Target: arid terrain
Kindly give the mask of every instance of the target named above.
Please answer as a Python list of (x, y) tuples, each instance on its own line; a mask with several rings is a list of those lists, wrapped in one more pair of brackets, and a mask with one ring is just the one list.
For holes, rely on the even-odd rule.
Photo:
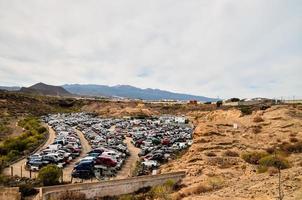
[[(18, 126), (17, 120), (27, 116), (39, 116), (48, 113), (82, 111), (95, 113), (100, 116), (113, 117), (122, 117), (126, 116), (143, 117), (166, 114), (187, 116), (195, 127), (193, 145), (184, 152), (180, 153), (177, 158), (161, 166), (160, 173), (180, 171), (185, 171), (186, 175), (179, 188), (171, 195), (175, 199), (186, 199), (225, 200), (249, 199), (264, 200), (275, 199), (279, 196), (278, 172), (276, 168), (270, 167), (261, 171), (258, 163), (250, 164), (243, 159), (244, 154), (256, 152), (267, 152), (272, 156), (278, 147), (282, 156), (289, 164), (287, 168), (281, 170), (281, 184), (285, 199), (295, 200), (302, 199), (302, 111), (301, 104), (291, 105), (276, 105), (264, 110), (252, 108), (252, 113), (243, 112), (239, 107), (221, 107), (217, 109), (215, 105), (208, 105), (145, 103), (139, 101), (119, 102), (100, 100), (70, 100), (55, 98), (46, 98), (41, 96), (19, 95), (5, 93), (1, 95), (0, 108), (2, 112), (2, 118), (9, 122), (7, 126), (10, 130), (6, 136), (14, 137), (20, 135), (22, 128)], [(121, 178), (127, 178), (135, 164), (130, 162), (136, 162), (138, 149), (134, 148), (130, 151), (135, 154), (130, 157), (125, 168), (117, 175)], [(24, 159), (14, 165), (24, 163)], [(6, 168), (3, 174), (9, 174)], [(131, 144), (129, 139), (126, 144)]]
[(102, 116), (113, 117), (122, 117), (126, 116), (141, 117), (147, 116), (168, 114), (173, 115), (185, 115), (190, 112), (197, 111), (208, 111), (216, 109), (216, 105), (212, 104), (208, 105), (202, 104), (190, 104), (156, 103), (146, 103), (138, 101), (125, 102), (121, 101), (114, 101), (116, 102), (108, 101), (93, 101), (87, 104), (82, 107), (82, 111), (90, 112), (94, 112)]
[[(183, 188), (173, 195), (179, 199), (233, 199), (255, 199), (262, 200), (275, 199), (278, 195), (278, 175), (275, 170), (271, 169), (264, 173), (258, 173), (257, 166), (247, 163), (240, 157), (244, 152), (265, 151), (269, 148), (279, 145), (295, 142), (302, 137), (302, 105), (294, 107), (290, 106), (274, 106), (264, 111), (260, 111), (254, 112), (250, 115), (243, 116), (239, 110), (233, 109), (224, 111), (220, 110), (208, 112), (192, 112), (188, 113), (196, 127), (193, 145), (187, 152), (176, 160), (172, 161), (161, 168), (162, 173), (182, 170), (186, 171), (186, 176), (183, 182)], [(282, 188), (284, 191), (284, 199), (302, 199), (302, 153), (294, 153), (286, 157), (290, 163), (290, 168), (281, 171), (281, 176)]]

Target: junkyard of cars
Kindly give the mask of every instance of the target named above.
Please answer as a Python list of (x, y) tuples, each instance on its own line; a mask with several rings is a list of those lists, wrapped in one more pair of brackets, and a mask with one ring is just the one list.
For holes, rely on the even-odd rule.
[[(192, 135), (193, 129), (187, 124), (185, 118), (173, 116), (164, 116), (145, 119), (126, 119), (101, 118), (93, 114), (85, 113), (74, 113), (70, 114), (57, 114), (44, 116), (43, 120), (56, 131), (56, 137), (54, 142), (46, 148), (28, 157), (27, 164), (28, 170), (39, 170), (44, 166), (50, 164), (54, 164), (61, 168), (73, 163), (74, 167), (71, 176), (74, 178), (88, 179), (94, 177), (101, 179), (115, 176), (122, 167), (130, 153), (127, 146), (124, 141), (126, 137), (131, 137), (133, 145), (141, 149), (139, 154), (140, 160), (140, 168), (136, 175), (142, 175), (151, 173), (155, 169), (156, 169), (163, 163), (173, 158), (175, 154), (189, 147), (192, 143)], [(77, 133), (76, 129), (82, 132), (85, 138), (93, 149), (85, 155), (81, 155), (81, 142)], [(76, 162), (72, 161), (80, 156)]]

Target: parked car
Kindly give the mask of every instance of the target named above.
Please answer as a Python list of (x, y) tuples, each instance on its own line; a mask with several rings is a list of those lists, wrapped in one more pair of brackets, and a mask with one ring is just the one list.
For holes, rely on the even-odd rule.
[(106, 156), (102, 155), (102, 156), (97, 157), (95, 161), (95, 165), (103, 165), (107, 167), (115, 167), (117, 165), (117, 161), (111, 157)]

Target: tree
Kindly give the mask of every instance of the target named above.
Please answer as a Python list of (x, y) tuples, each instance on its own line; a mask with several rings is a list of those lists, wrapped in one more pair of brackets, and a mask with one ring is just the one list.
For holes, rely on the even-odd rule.
[(217, 101), (216, 104), (217, 108), (221, 106), (223, 103), (222, 101)]
[(45, 186), (55, 185), (59, 183), (59, 180), (62, 173), (60, 168), (59, 168), (55, 165), (48, 165), (44, 167), (39, 171), (38, 178), (43, 184)]

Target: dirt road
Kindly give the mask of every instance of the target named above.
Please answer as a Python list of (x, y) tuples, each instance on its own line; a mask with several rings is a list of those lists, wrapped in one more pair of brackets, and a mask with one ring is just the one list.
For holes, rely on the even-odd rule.
[[(118, 170), (117, 176), (112, 179), (121, 179), (126, 178), (131, 176), (133, 170), (135, 169), (136, 163), (139, 159), (138, 153), (140, 152), (140, 149), (135, 147), (131, 142), (133, 138), (127, 137), (126, 138), (124, 141), (126, 144), (130, 153), (130, 155), (126, 160), (121, 170), (119, 172)], [(112, 132), (116, 131), (115, 130), (115, 126), (112, 126), (109, 130)]]
[(130, 153), (130, 155), (125, 162), (124, 166), (122, 168), (118, 173), (116, 177), (113, 179), (121, 179), (125, 178), (130, 177), (134, 169), (135, 169), (136, 163), (139, 159), (138, 153), (140, 152), (140, 149), (135, 147), (131, 142), (133, 140), (129, 137), (126, 137), (125, 142), (126, 143)]
[[(13, 167), (13, 175), (15, 175), (25, 177), (30, 177), (30, 172), (26, 170), (25, 171), (26, 158), (23, 159), (15, 163), (9, 167), (4, 169), (3, 172), (3, 174), (7, 175), (11, 175), (11, 167)], [(48, 125), (49, 132), (49, 136), (46, 142), (38, 151), (45, 148), (49, 145), (54, 142), (56, 135), (55, 131), (49, 126)], [(37, 173), (33, 172), (32, 173), (32, 178), (35, 178), (37, 175)], [(22, 173), (21, 175), (21, 171), (22, 169)]]
[[(127, 145), (130, 152), (130, 155), (125, 162), (124, 166), (122, 168), (114, 179), (121, 179), (126, 178), (131, 176), (131, 174), (135, 167), (136, 163), (139, 159), (138, 154), (140, 151), (140, 149), (135, 147), (131, 142), (132, 140), (130, 137), (126, 137), (125, 142)], [(72, 181), (71, 180), (71, 174), (75, 164), (76, 163), (90, 151), (91, 151), (91, 147), (81, 131), (77, 130), (75, 131), (78, 135), (81, 142), (82, 147), (82, 151), (80, 157), (72, 161), (69, 165), (64, 168), (63, 169), (63, 181), (68, 182)], [(26, 158), (19, 161), (9, 167), (4, 169), (3, 173), (6, 175), (11, 175), (11, 166), (13, 167), (13, 175), (15, 175), (25, 177), (30, 177), (30, 172), (26, 170), (25, 171)], [(56, 135), (55, 131), (50, 127), (48, 127), (49, 129), (49, 137), (45, 144), (41, 147), (38, 151), (43, 149), (50, 145), (50, 144), (54, 142)], [(32, 172), (32, 178), (36, 178), (38, 173), (36, 172)], [(72, 182), (82, 182), (82, 180), (75, 179), (74, 178)], [(98, 181), (97, 179), (93, 179), (92, 181), (94, 182)], [(84, 182), (90, 182), (91, 180), (84, 180)], [(112, 127), (111, 131), (114, 131), (115, 127)], [(21, 167), (22, 169), (22, 175), (21, 172)]]
[(82, 132), (78, 130), (76, 130), (77, 135), (78, 135), (81, 142), (82, 147), (82, 151), (80, 156), (76, 159), (74, 160), (67, 166), (63, 169), (63, 180), (67, 182), (71, 181), (71, 174), (74, 167), (74, 164), (80, 160), (83, 157), (90, 151), (91, 151), (91, 147), (88, 142), (85, 138)]
[[(71, 174), (74, 167), (74, 164), (81, 158), (87, 154), (85, 153), (90, 152), (91, 148), (88, 142), (85, 138), (82, 132), (75, 130), (78, 135), (81, 142), (82, 148), (81, 156), (71, 162), (69, 165), (64, 168), (63, 169), (63, 180), (67, 182), (71, 180)], [(25, 169), (26, 162), (26, 158), (17, 162), (9, 167), (4, 169), (3, 173), (6, 175), (11, 175), (11, 167), (13, 167), (13, 175), (15, 175), (25, 177), (30, 177), (30, 172), (26, 170)], [(48, 127), (49, 129), (49, 137), (47, 141), (38, 151), (43, 149), (50, 145), (50, 144), (54, 142), (56, 135), (55, 131), (50, 127)], [(36, 172), (32, 172), (32, 178), (36, 178), (38, 173)], [(21, 167), (22, 169), (22, 175), (21, 172)]]

